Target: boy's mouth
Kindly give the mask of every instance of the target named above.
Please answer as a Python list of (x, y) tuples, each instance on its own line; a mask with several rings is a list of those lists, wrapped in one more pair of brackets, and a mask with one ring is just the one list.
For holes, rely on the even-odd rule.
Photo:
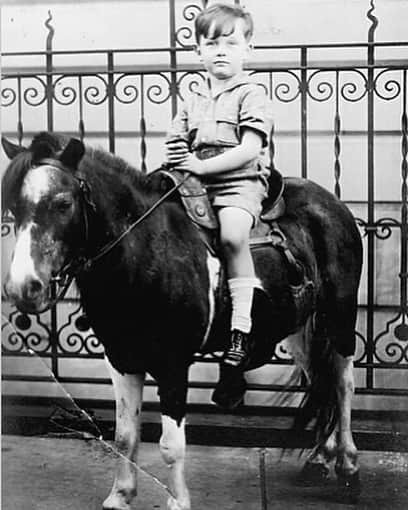
[(214, 64), (217, 65), (227, 65), (230, 64), (226, 61), (214, 61)]

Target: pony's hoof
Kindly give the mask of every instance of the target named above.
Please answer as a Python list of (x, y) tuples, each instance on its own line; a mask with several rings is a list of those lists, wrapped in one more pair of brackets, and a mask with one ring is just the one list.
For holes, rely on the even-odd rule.
[(338, 475), (338, 483), (339, 487), (342, 492), (342, 500), (346, 501), (350, 503), (356, 503), (361, 493), (361, 485), (359, 473), (358, 471), (351, 475)]
[(116, 494), (112, 494), (104, 501), (102, 506), (103, 510), (131, 510), (131, 506), (127, 499), (124, 497), (120, 495)]
[(329, 478), (329, 470), (328, 466), (323, 463), (312, 462), (306, 461), (306, 462), (300, 474), (299, 479), (300, 484), (307, 485), (316, 485), (327, 482)]
[(170, 510), (189, 510), (191, 509), (190, 502), (188, 501), (184, 503), (182, 503), (178, 502), (175, 498), (171, 497), (170, 497), (167, 502), (167, 509)]

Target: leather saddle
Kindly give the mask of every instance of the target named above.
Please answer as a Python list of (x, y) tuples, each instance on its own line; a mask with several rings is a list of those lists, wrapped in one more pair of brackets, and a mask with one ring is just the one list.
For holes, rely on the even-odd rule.
[[(182, 172), (174, 170), (170, 171), (166, 170), (162, 170), (159, 172), (172, 182), (174, 186), (179, 186), (178, 192), (183, 203), (188, 216), (197, 226), (206, 229), (214, 230), (218, 229), (218, 221), (211, 205), (206, 191), (200, 180), (196, 176), (192, 175), (182, 183), (186, 175)], [(273, 221), (284, 215), (285, 210), (285, 204), (283, 196), (284, 188), (284, 181), (282, 175), (276, 169), (272, 169), (268, 180), (269, 186), (269, 191), (268, 196), (263, 203), (263, 208), (260, 219), (267, 224)]]
[[(303, 265), (292, 253), (288, 241), (277, 220), (285, 214), (286, 207), (283, 195), (285, 187), (282, 175), (276, 169), (272, 169), (269, 178), (269, 194), (262, 204), (263, 208), (258, 225), (253, 228), (250, 235), (250, 248), (254, 249), (267, 245), (271, 246), (280, 252), (287, 268), (293, 297), (298, 316), (296, 322), (300, 324), (304, 318), (309, 312), (314, 300), (314, 283), (307, 278)], [(204, 187), (196, 176), (192, 175), (185, 180), (185, 174), (180, 171), (161, 169), (158, 172), (171, 182), (174, 186), (179, 185), (179, 195), (189, 217), (198, 229), (199, 235), (209, 251), (215, 256), (219, 256), (218, 237), (219, 227), (217, 218), (211, 205), (206, 191)]]

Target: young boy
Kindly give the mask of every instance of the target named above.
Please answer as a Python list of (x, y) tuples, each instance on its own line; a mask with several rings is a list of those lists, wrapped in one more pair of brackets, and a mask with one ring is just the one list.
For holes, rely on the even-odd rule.
[(271, 128), (270, 104), (264, 89), (243, 72), (243, 65), (251, 48), (250, 43), (253, 32), (253, 22), (250, 14), (237, 5), (216, 3), (200, 12), (195, 21), (197, 52), (208, 74), (205, 84), (196, 88), (190, 97), (186, 99), (180, 112), (173, 121), (167, 142), (167, 161), (177, 169), (197, 175), (205, 186), (219, 220), (221, 245), (226, 264), (229, 288), (232, 302), (231, 343), (223, 357), (224, 366), (234, 367), (242, 372), (248, 361), (248, 335), (251, 330), (251, 311), (254, 287), (258, 285), (249, 245), (249, 234), (261, 211), (261, 204), (267, 193), (267, 180), (269, 173), (263, 160)]

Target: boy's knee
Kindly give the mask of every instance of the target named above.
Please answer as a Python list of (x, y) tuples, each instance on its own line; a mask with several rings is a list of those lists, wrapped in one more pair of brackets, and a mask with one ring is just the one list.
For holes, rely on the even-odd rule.
[(240, 251), (248, 242), (247, 236), (243, 236), (240, 232), (230, 232), (226, 233), (222, 233), (220, 239), (221, 246), (224, 253), (229, 253), (233, 254)]

